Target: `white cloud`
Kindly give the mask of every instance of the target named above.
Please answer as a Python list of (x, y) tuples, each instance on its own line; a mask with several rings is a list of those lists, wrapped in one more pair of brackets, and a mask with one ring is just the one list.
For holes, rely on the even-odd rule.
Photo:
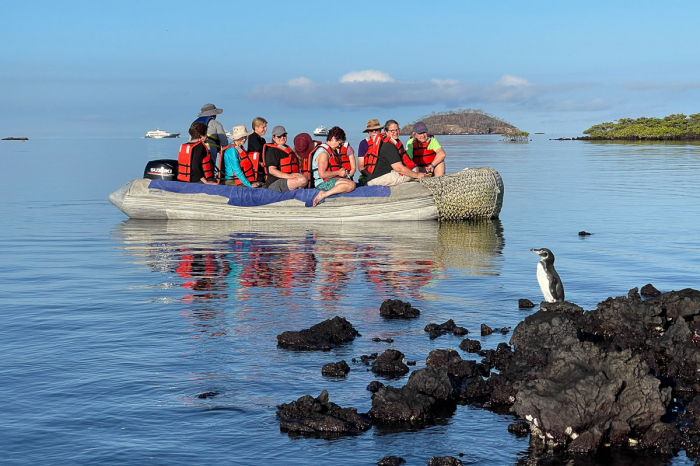
[[(540, 86), (524, 78), (508, 74), (502, 76), (491, 85), (476, 85), (452, 79), (435, 78), (424, 81), (403, 81), (392, 78), (389, 74), (376, 70), (351, 71), (336, 81), (317, 83), (306, 77), (295, 78), (283, 83), (273, 83), (257, 86), (243, 96), (254, 101), (274, 101), (284, 106), (296, 108), (317, 108), (321, 107), (342, 108), (387, 108), (405, 106), (430, 105), (444, 105), (448, 107), (494, 103), (509, 103), (533, 108), (537, 107), (541, 108), (554, 106), (554, 101), (543, 100), (543, 96), (558, 92), (567, 92), (573, 89), (594, 86), (590, 83), (571, 83)], [(584, 104), (569, 102), (563, 107), (574, 107), (578, 106), (594, 108), (606, 106), (601, 102), (588, 102)]]
[(373, 82), (394, 82), (395, 80), (387, 73), (375, 70), (365, 70), (361, 71), (352, 71), (344, 75), (340, 79), (339, 83)]

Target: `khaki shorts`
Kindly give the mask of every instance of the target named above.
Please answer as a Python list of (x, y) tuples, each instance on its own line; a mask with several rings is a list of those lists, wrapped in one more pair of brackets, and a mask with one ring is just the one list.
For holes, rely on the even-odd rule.
[(413, 178), (400, 174), (393, 170), (386, 174), (367, 182), (367, 186), (396, 186), (412, 180)]

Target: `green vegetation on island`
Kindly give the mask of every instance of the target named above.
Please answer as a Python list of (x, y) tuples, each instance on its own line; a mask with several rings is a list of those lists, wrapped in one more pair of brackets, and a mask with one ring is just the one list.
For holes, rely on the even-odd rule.
[(401, 128), (401, 135), (410, 135), (415, 122), (421, 121), (425, 123), (430, 133), (436, 135), (465, 135), (488, 134), (501, 134), (519, 132), (518, 128), (503, 120), (490, 115), (479, 109), (461, 109), (436, 113), (436, 111), (424, 116), (415, 121), (408, 124)]
[(508, 133), (503, 134), (502, 140), (505, 142), (528, 142), (530, 133), (525, 131), (518, 131), (514, 132)]
[(689, 116), (682, 114), (674, 114), (661, 118), (651, 118), (643, 117), (635, 119), (629, 118), (624, 118), (614, 122), (608, 122), (595, 125), (583, 132), (588, 135), (588, 139), (607, 140), (700, 140), (700, 112)]

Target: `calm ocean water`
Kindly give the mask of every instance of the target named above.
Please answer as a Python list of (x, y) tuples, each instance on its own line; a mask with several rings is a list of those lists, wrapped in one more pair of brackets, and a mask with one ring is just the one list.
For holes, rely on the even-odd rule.
[[(324, 226), (130, 221), (107, 201), (108, 193), (140, 175), (147, 160), (174, 157), (181, 140), (106, 139), (38, 140), (0, 143), (0, 198), (2, 267), (0, 285), (0, 396), (4, 402), (0, 422), (0, 464), (372, 464), (389, 454), (405, 457), (410, 465), (426, 465), (430, 457), (462, 454), (465, 462), (486, 465), (512, 464), (528, 456), (528, 442), (506, 433), (511, 417), (465, 406), (437, 424), (410, 432), (371, 430), (363, 435), (329, 440), (294, 438), (279, 432), (275, 406), (327, 388), (331, 401), (366, 412), (372, 403), (365, 386), (376, 377), (357, 364), (344, 381), (321, 377), (321, 367), (326, 363), (396, 347), (422, 367), (430, 349), (458, 347), (460, 339), (449, 335), (430, 341), (422, 327), (452, 319), (478, 334), (479, 324), (513, 327), (530, 312), (518, 310), (517, 299), (542, 300), (534, 272), (538, 258), (529, 248), (547, 247), (554, 251), (568, 300), (590, 309), (607, 297), (626, 294), (630, 288), (652, 282), (661, 291), (699, 286), (700, 144), (632, 144), (548, 140), (552, 135), (535, 135), (529, 144), (507, 144), (492, 136), (439, 138), (448, 153), (448, 172), (465, 167), (492, 166), (502, 174), (506, 201), (499, 221), (450, 225), (434, 223)], [(337, 314), (346, 317), (364, 336), (348, 346), (329, 352), (291, 352), (276, 348), (276, 334), (304, 328)], [(385, 298), (407, 299), (423, 312), (418, 320), (385, 323), (377, 313)], [(494, 348), (511, 335), (480, 337), (484, 348)], [(648, 464), (693, 464), (682, 454), (668, 463), (660, 460)], [(393, 337), (393, 344), (371, 342), (372, 337)], [(201, 400), (196, 395), (212, 391), (219, 395)], [(583, 239), (576, 234), (582, 229), (594, 234)], [(400, 387), (408, 378), (390, 381)]]

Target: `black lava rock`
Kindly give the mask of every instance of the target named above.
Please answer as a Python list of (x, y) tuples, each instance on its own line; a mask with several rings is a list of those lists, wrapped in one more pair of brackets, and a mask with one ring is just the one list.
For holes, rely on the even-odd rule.
[(648, 297), (656, 297), (660, 295), (661, 294), (658, 289), (657, 289), (651, 284), (645, 284), (641, 289), (641, 295)]
[(371, 392), (372, 393), (376, 393), (379, 389), (384, 387), (384, 384), (380, 382), (375, 380), (375, 381), (370, 382), (366, 388), (366, 390)]
[(295, 350), (321, 350), (326, 351), (345, 343), (353, 341), (355, 337), (360, 336), (359, 332), (344, 318), (336, 316), (332, 319), (326, 320), (307, 329), (299, 331), (287, 331), (277, 336), (278, 344), (279, 347)]
[(382, 339), (378, 337), (372, 338), (373, 339), (371, 340), (375, 342), (381, 342), (392, 343), (395, 341), (391, 338)]
[(389, 386), (380, 389), (372, 395), (372, 406), (368, 414), (373, 419), (380, 423), (388, 424), (405, 423), (424, 423), (434, 419), (434, 413), (433, 409), (436, 403), (435, 398), (420, 393), (415, 390), (406, 387), (396, 388)]
[(543, 302), (540, 305), (540, 309), (544, 311), (561, 313), (570, 315), (575, 318), (581, 316), (584, 311), (581, 307), (573, 303), (565, 301), (563, 302), (557, 302), (553, 303)]
[(459, 344), (460, 349), (470, 353), (478, 353), (481, 349), (481, 344), (479, 341), (466, 338)]
[(445, 401), (454, 399), (456, 395), (456, 386), (453, 378), (449, 373), (447, 367), (441, 367), (430, 366), (415, 371), (410, 375), (409, 379), (404, 388), (414, 390), (422, 394), (428, 395), (438, 400)]
[(380, 316), (387, 318), (415, 318), (419, 316), (420, 312), (419, 310), (412, 307), (410, 303), (399, 300), (388, 299), (381, 304), (380, 311)]
[(523, 419), (518, 419), (513, 423), (507, 426), (508, 432), (512, 433), (518, 437), (522, 437), (528, 435), (529, 431), (529, 423)]
[(404, 362), (404, 354), (397, 350), (393, 349), (388, 349), (378, 357), (376, 359), (372, 365), (372, 372), (383, 375), (392, 376), (398, 376), (403, 375), (409, 372), (409, 368)]
[[(360, 362), (365, 365), (368, 366), (370, 365), (372, 361), (376, 360), (378, 356), (378, 353), (373, 353), (369, 355), (361, 355), (360, 358)], [(353, 358), (353, 362), (357, 362), (355, 358)]]
[(452, 333), (459, 336), (469, 333), (466, 328), (457, 326), (453, 320), (450, 319), (442, 324), (429, 323), (424, 329), (425, 331), (429, 333), (430, 339), (434, 339), (447, 333)]
[(197, 395), (197, 398), (202, 399), (210, 398), (211, 397), (216, 396), (220, 393), (217, 391), (215, 392), (211, 391), (209, 392), (204, 392)]
[(400, 466), (406, 464), (406, 463), (405, 459), (400, 457), (394, 456), (386, 456), (380, 460), (377, 464), (379, 466)]
[(365, 414), (357, 413), (356, 408), (343, 408), (330, 402), (327, 391), (323, 390), (319, 397), (315, 398), (309, 395), (303, 396), (296, 401), (278, 406), (277, 416), (280, 420), (280, 431), (304, 435), (323, 436), (334, 436), (360, 433), (369, 429), (372, 423)]
[(531, 301), (527, 299), (519, 299), (518, 302), (518, 307), (522, 309), (531, 308), (535, 307), (535, 304)]
[(432, 457), (429, 461), (428, 466), (462, 466), (463, 462), (459, 459), (451, 456), (445, 457)]
[(592, 235), (591, 233), (584, 231), (579, 231), (578, 234), (580, 236), (588, 236)]
[(323, 366), (322, 371), (322, 376), (335, 377), (345, 377), (350, 370), (350, 368), (347, 363), (343, 360), (335, 363), (329, 363)]
[(489, 399), (493, 390), (490, 384), (480, 376), (467, 378), (463, 383), (461, 388), (458, 393), (459, 400), (464, 403), (472, 403), (483, 402)]
[(493, 333), (493, 329), (488, 326), (484, 324), (481, 324), (481, 329), (480, 327), (481, 333), (481, 335), (484, 336), (490, 335)]

